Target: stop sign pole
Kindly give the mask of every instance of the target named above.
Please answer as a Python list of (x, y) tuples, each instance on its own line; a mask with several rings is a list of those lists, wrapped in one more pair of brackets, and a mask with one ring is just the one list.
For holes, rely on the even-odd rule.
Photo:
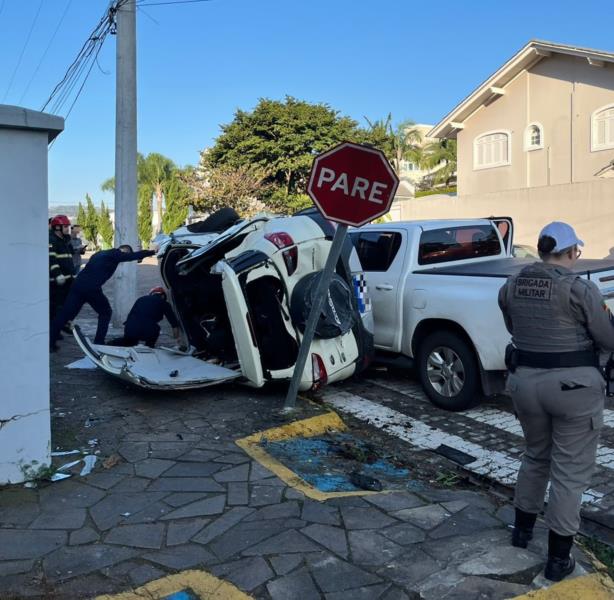
[(381, 151), (368, 147), (346, 142), (316, 157), (313, 164), (307, 192), (325, 218), (338, 223), (326, 263), (317, 285), (312, 306), (305, 328), (293, 374), (284, 404), (284, 411), (292, 411), (295, 406), (297, 394), (323, 305), (328, 295), (330, 282), (347, 235), (348, 225), (360, 226), (389, 212), (399, 182), (396, 174)]

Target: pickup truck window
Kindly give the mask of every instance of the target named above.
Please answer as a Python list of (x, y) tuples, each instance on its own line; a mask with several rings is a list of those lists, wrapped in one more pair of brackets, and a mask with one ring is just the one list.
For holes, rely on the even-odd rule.
[(368, 272), (379, 271), (387, 271), (396, 256), (401, 245), (402, 238), (400, 232), (383, 232), (370, 231), (366, 232), (354, 232), (350, 233), (351, 239), (357, 251), (363, 270)]
[(458, 227), (424, 231), (420, 237), (418, 264), (424, 265), (462, 260), (473, 258), (499, 255), (502, 250), (500, 241), (495, 228), (490, 225)]

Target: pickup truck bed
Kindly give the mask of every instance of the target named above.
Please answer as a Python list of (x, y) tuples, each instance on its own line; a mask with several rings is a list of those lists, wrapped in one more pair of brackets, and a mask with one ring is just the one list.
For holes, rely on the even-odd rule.
[[(458, 265), (450, 265), (425, 269), (417, 269), (413, 273), (426, 274), (490, 277), (496, 277), (505, 278), (516, 273), (526, 265), (536, 262), (532, 259), (504, 258)], [(614, 270), (614, 261), (610, 259), (579, 259), (573, 272), (592, 280), (599, 272), (610, 271)]]

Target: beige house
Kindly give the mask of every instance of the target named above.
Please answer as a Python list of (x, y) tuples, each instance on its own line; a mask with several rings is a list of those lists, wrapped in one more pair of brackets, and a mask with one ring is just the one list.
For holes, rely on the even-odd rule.
[(458, 197), (452, 201), (433, 200), (408, 204), (402, 218), (472, 217), (499, 214), (511, 215), (516, 221), (516, 241), (535, 245), (539, 228), (550, 220), (567, 220), (575, 226), (588, 244), (584, 255), (595, 257), (614, 256), (614, 83), (614, 53), (542, 41), (531, 41), (475, 90), (428, 132), (429, 137), (458, 139)]

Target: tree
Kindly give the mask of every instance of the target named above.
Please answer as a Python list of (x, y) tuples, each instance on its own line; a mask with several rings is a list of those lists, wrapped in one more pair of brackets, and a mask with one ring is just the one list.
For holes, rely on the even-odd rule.
[[(158, 153), (151, 153), (146, 156), (138, 153), (137, 161), (138, 202), (137, 206), (138, 216), (138, 234), (143, 246), (148, 246), (154, 234), (152, 226), (152, 198), (155, 198), (156, 208), (160, 225), (164, 224), (163, 207), (166, 186), (170, 186), (175, 176), (180, 171), (172, 160)], [(115, 178), (109, 178), (100, 186), (103, 191), (115, 191)], [(178, 221), (180, 211), (176, 202), (176, 208), (172, 208), (175, 216), (166, 218), (167, 223)], [(187, 214), (188, 201), (185, 206), (185, 214)]]
[(401, 160), (409, 160), (417, 165), (422, 165), (424, 159), (421, 147), (422, 136), (412, 120), (404, 120), (395, 127), (392, 122), (392, 116), (390, 112), (386, 118), (371, 122), (366, 116), (365, 119), (369, 126), (366, 142), (382, 150), (398, 174), (401, 172)]
[(211, 213), (224, 207), (231, 207), (244, 217), (249, 217), (265, 208), (263, 203), (257, 199), (266, 194), (271, 185), (265, 183), (266, 175), (265, 171), (256, 167), (248, 166), (231, 167), (226, 165), (222, 165), (213, 168), (207, 167), (206, 152), (202, 152), (200, 164), (197, 168), (185, 169), (180, 176), (190, 191), (190, 202), (195, 209), (206, 212)]
[(424, 149), (424, 164), (430, 169), (434, 169), (439, 166), (432, 176), (435, 183), (445, 183), (447, 187), (455, 176), (457, 169), (457, 141), (452, 139), (443, 139), (427, 145)]
[(81, 202), (80, 201), (78, 205), (77, 218), (77, 223), (75, 224), (78, 224), (83, 228), (85, 224), (86, 220), (86, 213), (84, 208)]
[(169, 181), (165, 182), (163, 191), (166, 204), (166, 210), (163, 217), (162, 224), (162, 228), (163, 232), (168, 234), (184, 224), (188, 213), (188, 208), (191, 198), (191, 190), (177, 171)]
[(85, 238), (96, 248), (98, 248), (98, 233), (99, 229), (98, 224), (98, 215), (94, 204), (89, 194), (86, 194), (86, 200), (85, 219), (82, 225)]
[(137, 207), (138, 213), (138, 218), (137, 222), (138, 234), (139, 239), (143, 248), (147, 248), (153, 236), (152, 233), (152, 202), (153, 192), (152, 188), (148, 185), (143, 184), (138, 186), (138, 203)]
[[(279, 190), (283, 190), (288, 198), (296, 194), (304, 193), (314, 156), (343, 141), (362, 141), (363, 134), (354, 120), (342, 116), (325, 104), (313, 104), (287, 96), (284, 101), (260, 99), (253, 112), (238, 110), (232, 122), (221, 127), (222, 132), (213, 145), (203, 156), (204, 168), (212, 178), (216, 169), (226, 167), (217, 176), (226, 180), (263, 173), (262, 186), (256, 186), (256, 199), (270, 207), (269, 199), (275, 194), (279, 197)], [(255, 169), (252, 174), (238, 169)]]
[(114, 231), (113, 223), (112, 223), (109, 210), (102, 201), (100, 212), (98, 218), (98, 231), (102, 239), (103, 248), (108, 249), (113, 247)]

